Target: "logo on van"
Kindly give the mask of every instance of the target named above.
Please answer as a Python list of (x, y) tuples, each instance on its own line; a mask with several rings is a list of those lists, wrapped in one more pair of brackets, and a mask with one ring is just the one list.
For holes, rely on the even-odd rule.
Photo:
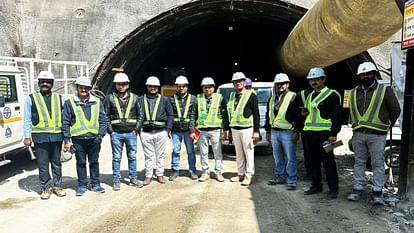
[(11, 117), (11, 109), (9, 107), (5, 107), (3, 111), (3, 115), (5, 119), (7, 119)]

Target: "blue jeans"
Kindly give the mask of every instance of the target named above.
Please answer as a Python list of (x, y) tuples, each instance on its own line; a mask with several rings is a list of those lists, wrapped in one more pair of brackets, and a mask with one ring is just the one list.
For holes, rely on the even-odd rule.
[(86, 161), (88, 160), (89, 164), (90, 176), (90, 183), (92, 187), (100, 186), (99, 173), (99, 161), (98, 163), (100, 148), (101, 150), (101, 139), (97, 138), (90, 139), (79, 139), (73, 138), (73, 146), (75, 150), (76, 162), (77, 171), (78, 179), (78, 187), (86, 187), (88, 184), (87, 176)]
[[(287, 184), (296, 184), (297, 178), (297, 172), (296, 149), (296, 144), (292, 140), (292, 131), (288, 130), (283, 131), (271, 130), (271, 139), (273, 150), (273, 155), (275, 162), (275, 168), (274, 172), (276, 176), (284, 177), (286, 171), (287, 175)], [(285, 155), (287, 159), (287, 164), (285, 161)]]
[(113, 159), (112, 162), (113, 177), (113, 181), (119, 182), (121, 180), (121, 176), (120, 167), (123, 149), (123, 145), (125, 144), (128, 161), (129, 179), (137, 179), (137, 164), (136, 160), (137, 146), (137, 137), (135, 133), (136, 132), (122, 133), (113, 132), (111, 135), (111, 143)]
[[(36, 154), (36, 159), (38, 164), (39, 170), (39, 178), (41, 189), (45, 190), (51, 186), (62, 187), (62, 166), (60, 160), (61, 155), (62, 141), (55, 142), (35, 143), (34, 142), (34, 146)], [(49, 168), (51, 166), (53, 181), (50, 176)]]
[(174, 171), (179, 171), (180, 155), (181, 147), (181, 143), (184, 139), (184, 143), (186, 147), (188, 157), (187, 157), (189, 165), (189, 168), (190, 172), (196, 172), (196, 168), (195, 166), (196, 160), (193, 141), (189, 136), (189, 131), (185, 131), (187, 132), (173, 132), (172, 135), (173, 150), (172, 154), (171, 169)]

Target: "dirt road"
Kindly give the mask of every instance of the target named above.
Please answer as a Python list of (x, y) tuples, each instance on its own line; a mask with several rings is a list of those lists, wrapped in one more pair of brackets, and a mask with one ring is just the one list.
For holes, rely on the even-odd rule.
[[(346, 147), (338, 150), (337, 160), (340, 177), (340, 194), (338, 199), (329, 201), (326, 197), (326, 184), (324, 193), (308, 196), (303, 196), (303, 189), (311, 184), (303, 179), (302, 151), (298, 150), (300, 173), (297, 191), (287, 191), (285, 186), (268, 186), (267, 181), (272, 178), (273, 162), (272, 156), (256, 156), (256, 174), (250, 187), (243, 187), (238, 183), (232, 183), (227, 179), (236, 174), (235, 159), (234, 155), (226, 155), (224, 163), (226, 182), (220, 183), (211, 179), (204, 183), (190, 180), (186, 171), (187, 164), (185, 158), (182, 162), (182, 170), (177, 181), (164, 184), (154, 183), (139, 190), (123, 183), (119, 192), (112, 191), (110, 144), (106, 136), (101, 153), (101, 179), (107, 193), (99, 194), (88, 191), (83, 197), (75, 197), (76, 179), (75, 159), (63, 164), (64, 183), (68, 196), (61, 198), (53, 196), (47, 201), (40, 200), (36, 164), (26, 158), (9, 166), (0, 167), (0, 232), (157, 232), (244, 232), (248, 233), (263, 232), (405, 232), (398, 225), (392, 223), (392, 218), (386, 215), (387, 208), (369, 205), (367, 194), (364, 200), (358, 203), (350, 203), (345, 199), (351, 187), (352, 156), (347, 155)], [(127, 161), (123, 156), (122, 167), (123, 176), (127, 177)], [(139, 154), (139, 169), (143, 168), (143, 154)], [(166, 167), (169, 168), (169, 152), (166, 157)], [(199, 160), (196, 167), (200, 168)], [(212, 159), (209, 165), (214, 165)], [(144, 174), (140, 172), (141, 180)]]

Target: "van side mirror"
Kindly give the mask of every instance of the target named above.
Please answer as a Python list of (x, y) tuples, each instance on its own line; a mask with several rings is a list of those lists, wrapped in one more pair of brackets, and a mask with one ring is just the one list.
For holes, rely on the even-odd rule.
[(4, 96), (0, 96), (0, 107), (4, 107), (5, 105), (5, 97)]

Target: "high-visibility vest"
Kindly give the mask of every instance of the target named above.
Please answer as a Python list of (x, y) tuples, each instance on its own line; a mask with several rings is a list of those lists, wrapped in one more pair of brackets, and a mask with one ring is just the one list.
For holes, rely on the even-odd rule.
[(253, 122), (253, 113), (249, 118), (245, 118), (243, 113), (246, 105), (249, 99), (252, 94), (252, 90), (244, 90), (246, 91), (242, 94), (236, 107), (234, 106), (235, 102), (235, 92), (231, 92), (229, 99), (228, 106), (227, 106), (230, 123), (229, 126), (232, 127), (236, 126), (237, 127), (251, 127), (254, 125)]
[(132, 106), (133, 101), (133, 97), (134, 97), (132, 93), (130, 93), (128, 101), (128, 104), (124, 115), (121, 109), (120, 102), (120, 101), (116, 94), (114, 92), (113, 94), (113, 98), (117, 111), (118, 115), (118, 119), (111, 120), (111, 124), (117, 124), (121, 123), (124, 118), (126, 122), (131, 123), (136, 123), (137, 121), (137, 119), (135, 118), (131, 118), (129, 117)]
[(56, 93), (51, 93), (51, 109), (50, 114), (47, 107), (42, 94), (40, 92), (36, 92), (32, 94), (34, 102), (39, 119), (39, 122), (35, 125), (32, 124), (32, 133), (61, 133), (62, 121), (62, 117), (61, 96)]
[(207, 108), (207, 102), (205, 97), (204, 94), (201, 94), (197, 95), (198, 111), (198, 117), (196, 127), (200, 129), (207, 128), (216, 128), (221, 127), (222, 123), (222, 119), (219, 117), (220, 105), (222, 100), (222, 96), (221, 94), (213, 93), (211, 98), (211, 102), (208, 111)]
[(387, 132), (390, 126), (390, 123), (386, 124), (379, 119), (379, 114), (380, 108), (384, 99), (385, 94), (386, 90), (386, 86), (382, 84), (378, 84), (374, 91), (370, 102), (368, 108), (362, 116), (358, 110), (357, 104), (356, 93), (357, 91), (355, 87), (351, 92), (350, 103), (350, 107), (351, 121), (353, 129), (367, 128), (379, 131)]
[(78, 136), (89, 133), (95, 134), (97, 135), (99, 131), (99, 121), (100, 103), (100, 99), (96, 99), (96, 103), (91, 105), (90, 107), (91, 109), (91, 113), (90, 120), (87, 119), (83, 110), (81, 106), (76, 104), (72, 97), (69, 97), (69, 101), (71, 105), (75, 115), (75, 122), (71, 127), (70, 125), (70, 130), (71, 136)]
[(287, 121), (286, 118), (286, 113), (289, 106), (289, 105), (295, 96), (295, 92), (288, 91), (284, 96), (277, 115), (275, 117), (274, 110), (274, 102), (276, 95), (272, 95), (272, 96), (269, 103), (269, 118), (272, 128), (277, 128), (284, 129), (288, 130), (293, 128), (292, 124)]
[(300, 95), (303, 105), (305, 105), (306, 100), (305, 91), (306, 90), (302, 90), (301, 92), (300, 90)]
[(152, 116), (150, 116), (150, 112), (149, 107), (147, 95), (145, 94), (143, 99), (144, 105), (144, 110), (146, 118), (144, 122), (142, 123), (145, 125), (151, 124), (159, 126), (165, 126), (167, 122), (163, 121), (157, 121), (156, 118), (160, 102), (160, 101), (162, 97), (161, 95), (157, 94), (155, 105), (152, 114)]
[(312, 96), (315, 91), (312, 91), (307, 97), (305, 103), (305, 107), (308, 109), (309, 113), (307, 116), (305, 120), (305, 124), (303, 130), (306, 131), (320, 131), (331, 130), (331, 128), (332, 124), (331, 119), (323, 119), (320, 114), (320, 110), (318, 109), (318, 105), (333, 93), (337, 94), (339, 98), (341, 98), (339, 93), (337, 91), (324, 87), (319, 94), (315, 99), (312, 99)]
[(182, 113), (181, 108), (177, 95), (176, 94), (173, 96), (175, 105), (177, 110), (178, 117), (174, 117), (173, 120), (174, 123), (178, 123), (182, 122), (186, 123), (190, 122), (190, 118), (188, 116), (189, 108), (191, 101), (191, 94), (188, 94), (186, 101), (186, 104), (184, 109), (184, 113)]

